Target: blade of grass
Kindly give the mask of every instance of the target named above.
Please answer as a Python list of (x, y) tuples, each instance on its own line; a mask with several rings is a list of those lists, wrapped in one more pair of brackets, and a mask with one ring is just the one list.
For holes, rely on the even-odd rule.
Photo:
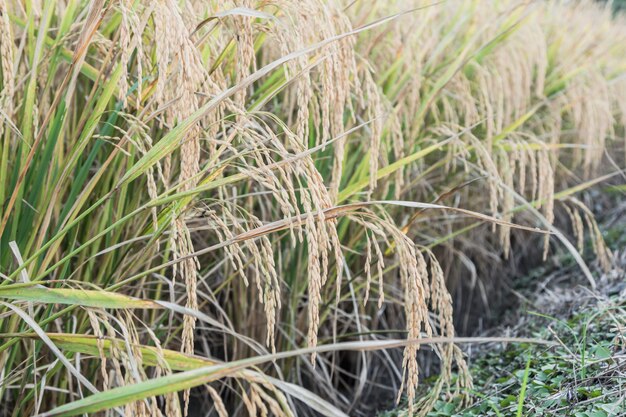
[(141, 309), (158, 309), (163, 307), (156, 303), (150, 300), (144, 300), (116, 293), (99, 290), (49, 288), (39, 285), (8, 285), (0, 288), (0, 298), (13, 299), (13, 300), (72, 305), (78, 305), (89, 307), (116, 309), (136, 308)]
[(543, 340), (516, 338), (456, 338), (434, 337), (412, 340), (395, 340), (348, 342), (318, 346), (314, 348), (306, 348), (238, 360), (223, 364), (213, 365), (145, 381), (105, 391), (74, 402), (63, 405), (40, 415), (40, 417), (50, 417), (54, 416), (67, 417), (87, 413), (97, 412), (146, 398), (185, 390), (229, 376), (246, 368), (281, 359), (319, 353), (343, 350), (356, 351), (372, 351), (402, 347), (412, 344), (418, 344), (423, 345), (445, 343), (489, 343), (506, 341), (512, 343), (533, 343), (550, 345), (554, 343)]
[(522, 381), (521, 389), (518, 400), (518, 404), (517, 408), (516, 417), (522, 417), (523, 410), (524, 406), (524, 402), (526, 397), (526, 392), (529, 379), (529, 375), (531, 362), (531, 355), (529, 354), (526, 365)]

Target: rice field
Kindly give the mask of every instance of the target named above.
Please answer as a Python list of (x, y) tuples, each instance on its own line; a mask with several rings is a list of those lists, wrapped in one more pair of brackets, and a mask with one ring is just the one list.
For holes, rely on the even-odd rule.
[[(613, 260), (594, 218), (594, 198), (606, 184), (623, 197), (626, 160), (626, 18), (602, 4), (588, 1), (452, 0), (441, 1), (240, 0), (226, 1), (166, 0), (0, 0), (0, 416), (297, 416), (372, 415), (377, 391), (407, 400), (409, 415), (425, 415), (443, 392), (469, 404), (472, 380), (460, 342), (475, 318), (484, 315), (512, 264), (539, 262), (558, 249), (569, 253), (592, 289), (596, 283), (586, 258), (610, 271)], [(422, 375), (439, 375), (429, 395), (416, 395)]]

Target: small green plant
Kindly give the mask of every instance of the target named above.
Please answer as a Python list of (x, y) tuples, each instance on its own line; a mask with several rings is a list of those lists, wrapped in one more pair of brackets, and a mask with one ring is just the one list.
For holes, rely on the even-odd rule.
[[(530, 322), (524, 327), (523, 334), (556, 341), (552, 347), (547, 347), (510, 344), (502, 350), (490, 350), (473, 361), (470, 371), (474, 378), (474, 390), (470, 393), (475, 399), (474, 405), (462, 407), (455, 401), (438, 400), (428, 416), (453, 416), (457, 417), (519, 415), (530, 416), (552, 416), (569, 415), (579, 417), (612, 417), (621, 415), (626, 411), (622, 398), (624, 390), (623, 361), (620, 356), (625, 342), (623, 330), (626, 323), (623, 299), (615, 298), (609, 302), (603, 302), (603, 306), (593, 304), (580, 309), (570, 317), (563, 319), (537, 314), (529, 316)], [(397, 415), (391, 411), (390, 416)]]

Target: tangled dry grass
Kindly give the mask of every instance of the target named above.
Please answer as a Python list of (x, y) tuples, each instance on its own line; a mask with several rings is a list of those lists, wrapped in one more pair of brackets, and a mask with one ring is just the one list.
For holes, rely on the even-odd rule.
[[(625, 158), (626, 92), (626, 33), (623, 18), (591, 3), (504, 1), (389, 2), (292, 0), (185, 1), (59, 0), (25, 2), (0, 0), (0, 50), (2, 57), (0, 196), (1, 337), (0, 358), (1, 415), (76, 415), (86, 413), (180, 416), (204, 410), (220, 416), (245, 414), (287, 416), (312, 412), (333, 416), (356, 412), (361, 399), (373, 389), (369, 380), (402, 381), (396, 392), (408, 394), (410, 412), (424, 413), (449, 385), (453, 368), (462, 373), (453, 392), (465, 397), (472, 383), (460, 349), (454, 343), (453, 298), (468, 272), (483, 287), (493, 275), (494, 259), (507, 258), (521, 239), (544, 235), (544, 257), (556, 242), (565, 244), (594, 283), (579, 253), (584, 235), (591, 235), (598, 260), (608, 268), (611, 261), (589, 208), (574, 195), (598, 182), (617, 177)], [(429, 398), (416, 399), (420, 345), (430, 345), (440, 358), (438, 388)], [(571, 219), (578, 249), (554, 226), (558, 209)], [(397, 358), (393, 347), (403, 347), (402, 359)]]

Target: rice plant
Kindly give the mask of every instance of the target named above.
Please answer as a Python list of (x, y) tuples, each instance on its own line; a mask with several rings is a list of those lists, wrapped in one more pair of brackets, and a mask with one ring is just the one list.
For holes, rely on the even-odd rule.
[[(594, 3), (499, 0), (396, 1), (270, 0), (206, 1), (176, 0), (0, 0), (1, 93), (0, 98), (0, 377), (1, 415), (69, 416), (96, 413), (103, 415), (354, 415), (379, 380), (408, 397), (409, 413), (427, 413), (443, 389), (464, 398), (472, 382), (460, 348), (456, 345), (452, 298), (469, 274), (484, 287), (496, 274), (493, 264), (515, 253), (516, 240), (541, 238), (544, 255), (555, 245), (567, 246), (593, 285), (593, 278), (580, 255), (583, 236), (592, 235), (596, 257), (607, 269), (612, 261), (590, 211), (575, 195), (601, 181), (618, 178), (625, 159), (626, 91), (626, 35), (624, 18)], [(422, 345), (437, 355), (438, 388), (426, 398), (416, 398)], [(570, 218), (578, 241), (571, 244), (555, 225), (555, 212)], [(450, 387), (452, 370), (461, 374)]]

